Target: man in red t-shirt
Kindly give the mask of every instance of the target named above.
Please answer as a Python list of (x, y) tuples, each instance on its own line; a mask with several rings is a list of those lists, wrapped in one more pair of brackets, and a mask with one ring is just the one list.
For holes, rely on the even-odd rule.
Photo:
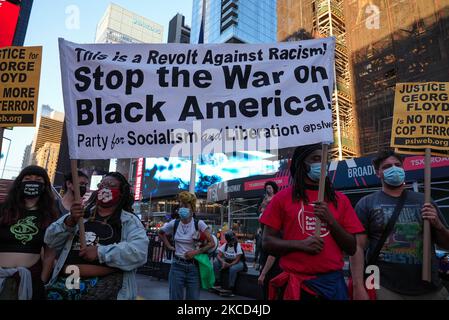
[[(356, 250), (356, 243), (355, 234), (365, 231), (348, 198), (341, 193), (334, 190), (327, 176), (325, 186), (325, 202), (318, 203), (318, 188), (321, 165), (321, 144), (314, 144), (299, 147), (295, 150), (292, 160), (290, 169), (293, 185), (277, 193), (264, 212), (260, 220), (265, 226), (263, 237), (263, 248), (269, 252), (281, 256), (280, 265), (284, 272), (270, 282), (270, 299), (347, 299), (347, 289), (342, 270), (344, 263), (343, 258), (344, 254), (353, 255)], [(321, 220), (321, 237), (314, 236), (316, 218)]]

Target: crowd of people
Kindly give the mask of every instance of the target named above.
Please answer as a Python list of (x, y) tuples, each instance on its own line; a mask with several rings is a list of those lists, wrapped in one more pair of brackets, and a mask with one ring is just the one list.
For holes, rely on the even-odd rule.
[[(290, 185), (280, 191), (276, 183), (270, 181), (265, 184), (265, 195), (259, 206), (259, 229), (255, 236), (255, 253), (253, 268), (259, 272), (257, 283), (263, 290), (263, 298), (273, 300), (365, 300), (369, 299), (390, 300), (424, 299), (441, 300), (447, 299), (449, 295), (439, 276), (436, 248), (449, 249), (449, 228), (436, 203), (425, 203), (423, 194), (407, 190), (402, 156), (390, 150), (380, 152), (373, 162), (375, 170), (382, 183), (382, 189), (360, 199), (354, 209), (347, 196), (335, 190), (329, 178), (324, 179), (324, 201), (318, 201), (318, 192), (321, 173), (321, 143), (296, 148), (290, 164)], [(69, 173), (65, 178), (61, 197), (55, 195), (46, 170), (37, 166), (27, 166), (15, 179), (5, 201), (0, 207), (0, 300), (98, 300), (137, 299), (136, 270), (147, 262), (149, 241), (145, 227), (132, 210), (133, 198), (130, 184), (124, 176), (117, 172), (111, 172), (105, 175), (94, 192), (87, 196), (90, 177), (78, 170), (80, 194), (83, 198), (79, 201), (75, 200), (73, 177)], [(210, 289), (220, 285), (231, 291), (235, 290), (238, 273), (248, 269), (245, 253), (234, 232), (230, 230), (224, 233), (225, 243), (219, 245), (209, 226), (196, 216), (196, 195), (183, 190), (178, 196), (179, 207), (172, 219), (158, 231), (166, 250), (173, 253), (169, 276), (169, 299), (174, 300), (200, 300), (201, 288)], [(431, 281), (422, 281), (423, 249), (423, 221), (429, 221), (431, 228)], [(368, 266), (377, 266), (380, 288), (367, 287), (366, 279)], [(350, 264), (350, 280), (346, 279), (343, 271), (344, 261), (348, 256)], [(315, 230), (319, 218), (320, 231)], [(74, 275), (80, 276), (76, 281), (72, 281)], [(228, 281), (223, 281), (226, 272)]]

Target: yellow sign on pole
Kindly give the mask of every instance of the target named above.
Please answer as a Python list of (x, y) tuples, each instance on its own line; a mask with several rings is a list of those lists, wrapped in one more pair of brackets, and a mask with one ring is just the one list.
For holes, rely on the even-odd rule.
[(42, 55), (42, 46), (32, 47), (22, 47), (14, 46), (8, 47), (0, 48), (0, 127), (31, 126), (35, 126), (38, 103), (38, 99), (40, 75)]
[(396, 84), (394, 111), (391, 140), (391, 146), (396, 148), (396, 150), (402, 153), (424, 154), (426, 148), (430, 148), (433, 155), (445, 156), (449, 155), (449, 82), (431, 82), (427, 83), (400, 83)]

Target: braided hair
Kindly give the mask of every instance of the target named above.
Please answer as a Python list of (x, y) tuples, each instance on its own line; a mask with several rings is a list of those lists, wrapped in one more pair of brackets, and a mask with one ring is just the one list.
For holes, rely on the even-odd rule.
[[(306, 205), (309, 203), (309, 200), (306, 193), (307, 188), (305, 183), (308, 171), (310, 170), (308, 165), (304, 161), (307, 156), (311, 153), (316, 150), (320, 150), (322, 147), (320, 143), (316, 144), (301, 146), (296, 148), (293, 155), (290, 168), (290, 173), (292, 180), (293, 185), (292, 192), (292, 199), (294, 203), (302, 199)], [(337, 196), (328, 176), (326, 176), (325, 183), (325, 189), (324, 198), (326, 202), (332, 202), (336, 208), (337, 206)]]

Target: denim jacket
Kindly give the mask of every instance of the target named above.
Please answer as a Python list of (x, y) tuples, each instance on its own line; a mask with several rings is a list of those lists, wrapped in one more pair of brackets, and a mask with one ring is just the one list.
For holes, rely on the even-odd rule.
[[(118, 268), (124, 271), (122, 287), (117, 296), (117, 300), (132, 300), (137, 298), (137, 288), (135, 276), (137, 268), (146, 263), (147, 259), (149, 241), (146, 232), (139, 219), (134, 215), (126, 211), (122, 211), (121, 218), (122, 223), (121, 242), (108, 245), (98, 245), (98, 251), (99, 263), (105, 263), (108, 267)], [(78, 229), (78, 224), (74, 227), (68, 227), (64, 222), (66, 218), (69, 214), (66, 214), (50, 225), (47, 229), (45, 234), (44, 241), (50, 248), (54, 248), (59, 256), (53, 271), (52, 277), (48, 284), (51, 285), (55, 282), (60, 272), (64, 265), (72, 246), (72, 243), (75, 233)]]

